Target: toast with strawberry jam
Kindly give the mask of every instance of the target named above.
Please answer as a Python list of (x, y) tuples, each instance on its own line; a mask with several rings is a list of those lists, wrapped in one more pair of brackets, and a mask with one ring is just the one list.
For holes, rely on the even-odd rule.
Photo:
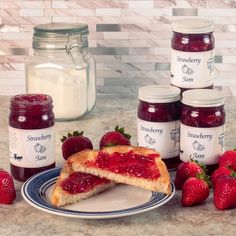
[(54, 187), (53, 192), (51, 198), (51, 203), (56, 206), (61, 206), (78, 202), (83, 199), (85, 199), (92, 196), (104, 191), (109, 188), (110, 188), (116, 184), (106, 179), (95, 176), (90, 174), (78, 172), (79, 171), (73, 171), (66, 163), (63, 169), (62, 169), (59, 177)]
[(141, 147), (131, 146), (115, 146), (113, 147), (106, 147), (99, 151), (93, 150), (85, 150), (72, 155), (67, 161), (67, 164), (71, 170), (90, 174), (119, 183), (123, 183), (143, 188), (148, 190), (170, 194), (171, 192), (170, 177), (165, 164), (160, 158), (160, 154), (153, 150)]

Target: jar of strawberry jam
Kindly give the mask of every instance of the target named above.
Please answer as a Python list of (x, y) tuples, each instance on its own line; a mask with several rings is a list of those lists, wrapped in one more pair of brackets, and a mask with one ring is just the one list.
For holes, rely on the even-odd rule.
[(207, 19), (185, 18), (184, 19), (180, 19), (173, 22), (173, 35), (171, 45), (171, 84), (178, 87), (183, 91), (188, 89), (205, 88), (213, 88), (214, 57), (214, 50), (215, 44), (213, 34), (213, 23)]
[(180, 89), (172, 86), (162, 85), (152, 85), (139, 88), (139, 102), (137, 114), (137, 142), (139, 146), (141, 146), (154, 149), (160, 153), (161, 157), (166, 164), (168, 169), (171, 170), (175, 169), (180, 162), (179, 157), (179, 123), (180, 115), (179, 111)]
[(187, 161), (191, 159), (189, 158), (196, 160), (200, 163), (207, 165), (207, 169), (211, 172), (216, 168), (218, 161), (219, 156), (223, 153), (224, 149), (224, 128), (225, 120), (224, 101), (224, 97), (221, 92), (209, 89), (198, 89), (194, 90), (190, 90), (183, 92), (181, 113), (180, 134), (180, 159), (183, 161)]
[(11, 173), (15, 179), (22, 181), (26, 180), (33, 175), (44, 170), (55, 167), (54, 142), (54, 135), (53, 131), (54, 121), (54, 117), (52, 99), (50, 96), (42, 94), (24, 94), (20, 95), (17, 95), (11, 98), (10, 103), (9, 126), (9, 143), (10, 165)]

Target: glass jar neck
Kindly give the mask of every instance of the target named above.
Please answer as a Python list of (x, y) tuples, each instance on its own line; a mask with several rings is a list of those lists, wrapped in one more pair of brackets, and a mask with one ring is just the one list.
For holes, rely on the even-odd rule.
[[(69, 35), (67, 39), (65, 35), (57, 38), (40, 38), (34, 37), (33, 45), (34, 49), (34, 55), (38, 55), (43, 57), (56, 58), (65, 58), (65, 54), (69, 56), (76, 69), (83, 69), (87, 67), (87, 64), (86, 57), (88, 53), (88, 41), (87, 34), (85, 35), (81, 35), (73, 36)], [(58, 56), (58, 54), (62, 54), (63, 52), (63, 55)]]
[(17, 95), (11, 98), (10, 103), (10, 108), (11, 112), (21, 114), (21, 115), (26, 114), (41, 114), (45, 113), (52, 112), (53, 106), (52, 102), (53, 103), (52, 99), (49, 95), (43, 94), (20, 94), (22, 95)]
[(86, 33), (85, 35), (79, 34), (73, 35), (65, 34), (67, 35), (63, 35), (55, 37), (42, 37), (34, 36), (33, 39), (33, 49), (39, 51), (44, 51), (49, 52), (53, 51), (54, 52), (61, 51), (65, 50), (64, 51), (68, 50), (68, 48), (75, 48), (76, 46), (82, 49), (87, 48), (88, 46), (88, 38)]
[(173, 35), (171, 43), (171, 47), (176, 50), (182, 51), (193, 52), (199, 52), (213, 50), (215, 47), (215, 43), (214, 39), (213, 32), (206, 33), (200, 34), (189, 34), (185, 33), (173, 32)]

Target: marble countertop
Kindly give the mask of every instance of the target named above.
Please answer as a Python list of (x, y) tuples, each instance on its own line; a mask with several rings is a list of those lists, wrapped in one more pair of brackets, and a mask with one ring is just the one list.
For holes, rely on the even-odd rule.
[[(25, 202), (21, 195), (20, 191), (22, 183), (15, 181), (17, 192), (17, 198), (13, 205), (0, 205), (0, 235), (8, 236), (9, 235), (45, 235), (66, 235), (103, 236), (110, 235), (114, 236), (119, 235), (139, 236), (150, 235), (194, 235), (199, 236), (199, 233), (206, 235), (235, 235), (236, 223), (236, 209), (220, 211), (215, 208), (213, 203), (212, 192), (208, 200), (203, 204), (198, 206), (185, 208), (181, 207), (181, 194), (178, 190), (174, 197), (165, 205), (151, 211), (137, 215), (122, 218), (102, 220), (88, 220), (62, 217), (43, 212), (31, 206)], [(105, 131), (110, 130), (117, 124), (126, 127), (127, 131), (131, 133), (133, 144), (136, 142), (136, 115), (137, 99), (128, 97), (108, 97), (102, 96), (97, 98), (97, 103), (93, 111), (82, 119), (77, 121), (69, 122), (56, 122), (56, 146), (57, 166), (61, 166), (63, 162), (60, 151), (60, 137), (67, 132), (75, 130), (84, 130), (86, 136), (92, 139), (95, 148), (97, 148), (100, 137)], [(0, 97), (0, 131), (1, 135), (0, 144), (0, 167), (9, 170), (8, 147), (8, 117), (9, 97)], [(226, 130), (226, 148), (236, 147), (236, 103), (235, 98), (231, 96), (226, 96), (226, 111), (227, 115)]]

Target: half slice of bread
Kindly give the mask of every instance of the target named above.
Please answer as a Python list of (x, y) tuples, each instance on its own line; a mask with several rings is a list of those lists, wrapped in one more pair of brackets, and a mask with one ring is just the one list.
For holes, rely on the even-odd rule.
[[(62, 169), (54, 187), (53, 192), (51, 198), (51, 204), (55, 206), (61, 206), (69, 204), (76, 203), (83, 199), (85, 199), (104, 191), (109, 188), (114, 187), (115, 183), (107, 180), (103, 181), (104, 180), (99, 181), (99, 183), (94, 182), (93, 180), (99, 178), (96, 176), (91, 176), (90, 174), (82, 173), (78, 173), (79, 178), (76, 178), (76, 181), (71, 181), (70, 183), (70, 179), (72, 174), (76, 174), (66, 163), (65, 165)], [(87, 181), (91, 181), (92, 182), (92, 186), (88, 189), (81, 192), (76, 192), (76, 190), (73, 192), (73, 188), (76, 188), (76, 185), (85, 185), (83, 184)], [(66, 189), (67, 188), (71, 191), (67, 191)], [(66, 185), (65, 181), (67, 181)], [(72, 190), (73, 193), (71, 193)], [(82, 186), (81, 189), (83, 188)]]
[(170, 176), (165, 164), (161, 159), (159, 153), (151, 149), (141, 147), (131, 146), (116, 146), (105, 148), (99, 151), (91, 150), (85, 150), (72, 155), (67, 161), (67, 165), (74, 171), (77, 171), (94, 175), (119, 183), (122, 183), (132, 185), (143, 188), (148, 190), (170, 194), (171, 192)]

